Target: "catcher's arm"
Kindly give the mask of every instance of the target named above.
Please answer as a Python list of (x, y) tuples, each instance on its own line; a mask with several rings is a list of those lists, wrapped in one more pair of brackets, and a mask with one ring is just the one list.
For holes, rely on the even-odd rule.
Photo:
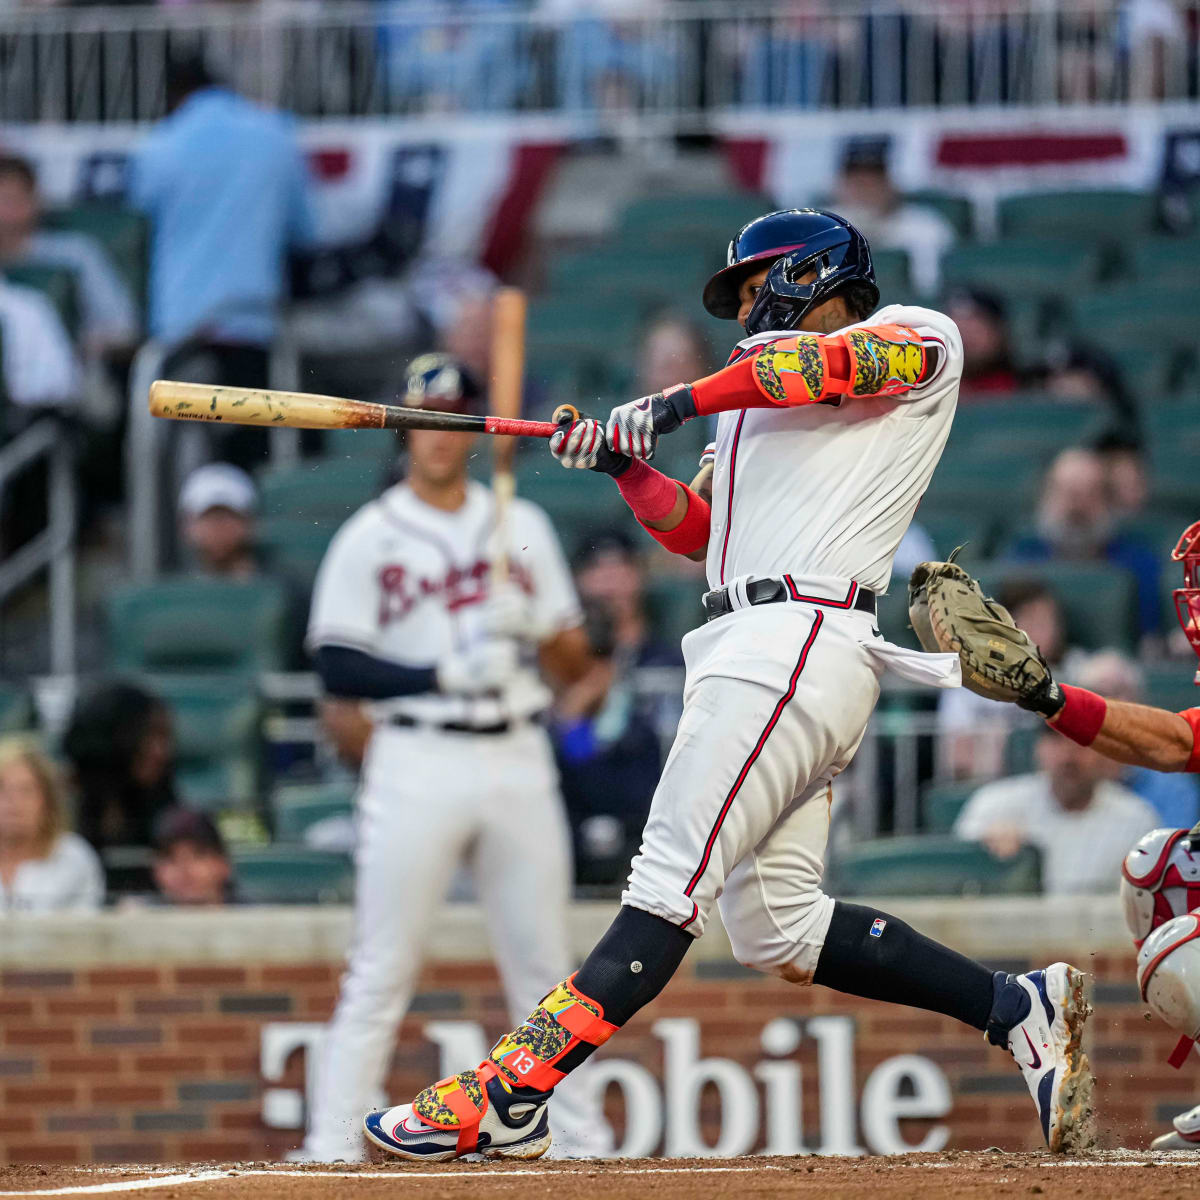
[(1078, 714), (1085, 717), (1089, 711), (1100, 716), (1100, 723), (1093, 740), (1085, 742), (1102, 755), (1119, 762), (1165, 772), (1200, 771), (1200, 710), (1190, 710), (1195, 716), (1191, 717), (1148, 706), (1115, 700), (1106, 700), (1084, 689), (1061, 685), (1064, 702), (1059, 713), (1047, 720), (1050, 726), (1071, 737)]

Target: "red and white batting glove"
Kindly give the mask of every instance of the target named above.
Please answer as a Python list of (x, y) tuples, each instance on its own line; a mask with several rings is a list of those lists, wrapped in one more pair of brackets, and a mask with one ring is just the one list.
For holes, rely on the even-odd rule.
[(606, 428), (607, 444), (614, 452), (637, 459), (648, 460), (654, 455), (658, 435), (675, 431), (682, 423), (697, 415), (690, 385), (680, 384), (661, 392), (612, 408)]
[(627, 469), (631, 461), (629, 457), (616, 454), (608, 447), (603, 426), (596, 419), (585, 418), (572, 422), (564, 422), (563, 427), (549, 438), (550, 452), (564, 467), (586, 469), (603, 472), (615, 477)]

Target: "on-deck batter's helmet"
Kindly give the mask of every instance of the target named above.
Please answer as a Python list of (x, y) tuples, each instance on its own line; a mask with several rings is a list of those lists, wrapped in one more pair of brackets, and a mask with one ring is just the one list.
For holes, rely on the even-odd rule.
[[(1186, 636), (1196, 653), (1200, 657), (1200, 520), (1185, 529), (1172, 554), (1173, 561), (1183, 562), (1184, 579), (1182, 587), (1174, 590), (1173, 594), (1178, 618)], [(1200, 686), (1200, 668), (1195, 675), (1195, 682)]]
[[(767, 265), (771, 268), (748, 316), (746, 330), (748, 336), (771, 330), (795, 328), (809, 310), (825, 301), (848, 283), (858, 283), (868, 289), (871, 310), (879, 301), (868, 241), (851, 223), (833, 213), (812, 209), (791, 209), (765, 214), (743, 227), (728, 246), (727, 265), (709, 280), (703, 292), (703, 304), (709, 313), (720, 318), (735, 319), (739, 309), (738, 290), (744, 278)], [(809, 271), (816, 270), (816, 280), (802, 284), (795, 281)]]
[(444, 353), (427, 353), (412, 359), (406, 371), (403, 402), (406, 406), (447, 412), (470, 413), (480, 410), (483, 390), (473, 374), (458, 360)]

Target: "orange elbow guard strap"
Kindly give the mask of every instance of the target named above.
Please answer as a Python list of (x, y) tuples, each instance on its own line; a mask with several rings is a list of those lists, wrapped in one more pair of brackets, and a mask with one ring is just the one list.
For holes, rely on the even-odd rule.
[(554, 1066), (578, 1043), (599, 1047), (617, 1031), (617, 1026), (603, 1020), (602, 1006), (575, 990), (572, 976), (549, 993), (526, 1021), (516, 1030), (502, 1037), (492, 1050), (488, 1059), (511, 1084), (549, 1092), (567, 1074)]
[(689, 487), (680, 483), (687, 497), (687, 508), (681, 521), (675, 528), (666, 531), (654, 529), (640, 522), (647, 533), (668, 550), (679, 555), (689, 555), (707, 546), (710, 534), (711, 514), (710, 505)]
[(925, 344), (914, 330), (896, 324), (854, 328), (831, 335), (804, 333), (786, 336), (765, 344), (759, 351), (692, 385), (697, 414), (706, 415), (738, 408), (807, 405), (846, 396), (860, 397), (898, 395), (922, 383), (929, 365)]

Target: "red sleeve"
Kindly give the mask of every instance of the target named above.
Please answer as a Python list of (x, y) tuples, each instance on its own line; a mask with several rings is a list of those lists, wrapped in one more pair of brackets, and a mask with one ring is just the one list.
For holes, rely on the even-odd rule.
[(1200, 773), (1200, 707), (1183, 711), (1179, 713), (1191, 726), (1193, 733), (1193, 749), (1187, 765), (1184, 770), (1191, 773)]

